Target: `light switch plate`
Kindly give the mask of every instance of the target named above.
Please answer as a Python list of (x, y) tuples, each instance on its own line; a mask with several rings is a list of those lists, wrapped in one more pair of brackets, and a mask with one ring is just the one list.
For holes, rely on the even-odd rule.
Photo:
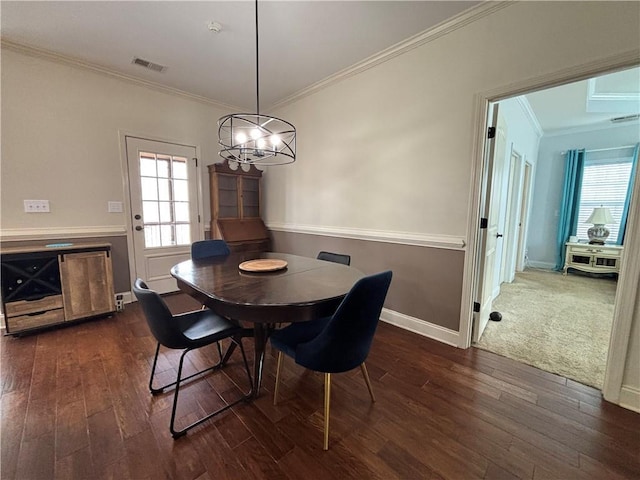
[(28, 213), (46, 213), (50, 212), (50, 206), (48, 200), (24, 200), (24, 211)]
[(123, 211), (123, 203), (119, 201), (109, 201), (108, 204), (108, 212), (111, 213), (122, 213)]

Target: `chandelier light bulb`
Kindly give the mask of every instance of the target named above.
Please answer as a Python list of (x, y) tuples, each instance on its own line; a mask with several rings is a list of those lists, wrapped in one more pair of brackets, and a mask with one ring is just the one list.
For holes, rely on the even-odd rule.
[(238, 144), (242, 144), (246, 143), (247, 139), (246, 133), (240, 132), (238, 133), (237, 133), (235, 138)]
[(270, 141), (273, 146), (276, 146), (280, 144), (281, 140), (280, 136), (275, 134), (270, 136)]
[(259, 129), (255, 128), (256, 129), (251, 130), (250, 134), (252, 139), (256, 140), (262, 136), (261, 132)]
[(258, 138), (256, 141), (256, 145), (258, 149), (264, 149), (266, 145), (266, 140), (263, 138)]

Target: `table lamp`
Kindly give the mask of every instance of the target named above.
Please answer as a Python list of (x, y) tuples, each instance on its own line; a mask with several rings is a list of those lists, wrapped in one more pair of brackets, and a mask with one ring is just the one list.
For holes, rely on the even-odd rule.
[(587, 232), (590, 244), (598, 244), (603, 245), (609, 235), (610, 231), (605, 225), (608, 224), (613, 223), (613, 218), (609, 208), (600, 206), (602, 207), (596, 207), (585, 222), (593, 224), (593, 227), (589, 228)]

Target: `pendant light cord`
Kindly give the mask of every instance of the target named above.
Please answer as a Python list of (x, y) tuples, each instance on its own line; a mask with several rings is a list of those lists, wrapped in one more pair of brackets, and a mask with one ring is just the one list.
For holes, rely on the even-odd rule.
[(259, 85), (259, 53), (258, 30), (258, 0), (255, 0), (255, 20), (256, 42), (256, 113), (259, 114), (260, 112), (260, 108)]

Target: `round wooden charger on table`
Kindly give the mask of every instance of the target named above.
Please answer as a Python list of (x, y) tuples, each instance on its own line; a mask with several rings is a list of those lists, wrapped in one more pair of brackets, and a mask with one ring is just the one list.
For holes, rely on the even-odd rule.
[(275, 259), (257, 259), (255, 260), (245, 261), (239, 265), (239, 269), (243, 271), (250, 272), (268, 272), (275, 271), (283, 269), (287, 267), (287, 261), (283, 260)]

